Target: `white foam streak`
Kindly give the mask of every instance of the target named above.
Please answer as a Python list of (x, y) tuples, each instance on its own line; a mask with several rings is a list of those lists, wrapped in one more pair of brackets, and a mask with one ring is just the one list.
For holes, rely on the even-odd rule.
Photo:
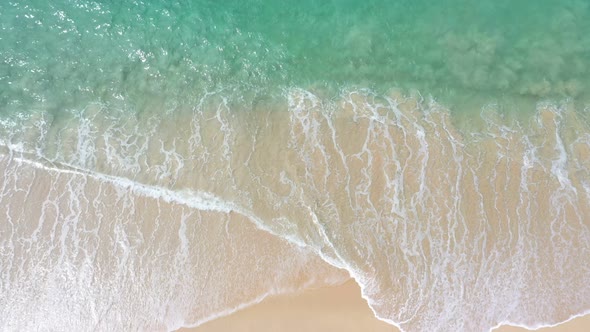
[[(142, 184), (123, 177), (119, 177), (79, 168), (72, 165), (64, 164), (57, 164), (47, 160), (41, 161), (36, 161), (21, 157), (12, 156), (12, 159), (16, 162), (29, 165), (43, 170), (60, 174), (66, 174), (78, 176), (83, 178), (88, 177), (107, 183), (114, 185), (118, 188), (131, 192), (135, 194), (171, 203), (179, 204), (202, 211), (211, 211), (227, 213), (237, 213), (244, 216), (253, 222), (256, 226), (259, 229), (284, 239), (300, 247), (307, 247), (308, 245), (296, 237), (282, 234), (277, 234), (273, 230), (266, 226), (266, 223), (249, 210), (232, 202), (224, 200), (208, 192), (196, 191), (187, 189), (176, 191), (160, 186), (148, 185)], [(347, 265), (340, 260), (336, 261), (332, 258), (326, 256), (316, 248), (318, 254), (327, 262), (335, 267), (347, 269)], [(123, 249), (128, 248), (128, 244), (124, 239), (123, 233), (117, 240)], [(70, 220), (77, 220), (74, 216)], [(321, 231), (321, 226), (317, 228)], [(326, 244), (331, 244), (328, 240)]]

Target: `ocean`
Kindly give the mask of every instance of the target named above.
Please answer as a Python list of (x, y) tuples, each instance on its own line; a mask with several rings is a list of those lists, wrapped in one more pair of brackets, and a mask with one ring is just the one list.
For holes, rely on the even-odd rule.
[(351, 1), (173, 0), (165, 1), (5, 0), (0, 6), (0, 330), (86, 331), (169, 330), (198, 325), (261, 301), (267, 296), (339, 284), (353, 277), (376, 317), (407, 331), (487, 331), (503, 323), (535, 328), (556, 324), (590, 311), (590, 3), (584, 0), (490, 1)]

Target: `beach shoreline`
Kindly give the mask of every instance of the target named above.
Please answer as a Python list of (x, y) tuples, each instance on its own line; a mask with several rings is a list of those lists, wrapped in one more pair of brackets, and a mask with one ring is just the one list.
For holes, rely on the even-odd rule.
[[(259, 303), (244, 308), (226, 316), (215, 319), (193, 328), (181, 328), (175, 331), (182, 332), (212, 332), (231, 331), (242, 332), (255, 331), (259, 332), (274, 331), (333, 331), (344, 332), (361, 331), (384, 332), (397, 332), (401, 330), (376, 318), (361, 295), (359, 286), (352, 279), (341, 285), (306, 290), (293, 294), (287, 294), (268, 297)], [(495, 328), (490, 332), (524, 332), (528, 331), (551, 332), (582, 332), (590, 330), (590, 315), (583, 315), (552, 327), (543, 327), (533, 330), (522, 327), (503, 325)]]

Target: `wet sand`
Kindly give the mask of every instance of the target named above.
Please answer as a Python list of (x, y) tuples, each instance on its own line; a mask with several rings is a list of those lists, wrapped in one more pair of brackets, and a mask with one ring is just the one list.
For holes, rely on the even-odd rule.
[[(400, 323), (406, 331), (487, 331), (499, 322), (559, 322), (590, 307), (590, 221), (590, 123), (582, 112), (557, 105), (544, 105), (525, 122), (514, 122), (491, 108), (474, 123), (458, 118), (439, 105), (415, 97), (381, 96), (353, 91), (336, 100), (325, 100), (308, 91), (293, 89), (279, 107), (260, 107), (249, 113), (236, 110), (222, 95), (204, 98), (200, 107), (165, 117), (158, 113), (129, 114), (97, 105), (55, 120), (44, 114), (0, 125), (0, 152), (0, 172), (4, 174), (0, 206), (11, 229), (0, 233), (1, 262), (8, 272), (0, 274), (0, 285), (15, 285), (0, 291), (0, 316), (17, 330), (31, 330), (40, 325), (53, 330), (90, 329), (163, 331), (210, 320), (247, 303), (257, 303), (266, 295), (342, 284), (352, 275), (364, 288), (379, 315)], [(209, 324), (235, 324), (216, 328), (225, 331), (353, 331), (391, 328), (376, 320), (357, 290), (342, 291), (342, 287), (313, 290), (298, 296), (278, 297)]]
[[(235, 313), (209, 322), (195, 328), (184, 328), (177, 331), (182, 332), (215, 332), (230, 331), (241, 332), (254, 331), (261, 332), (282, 331), (286, 332), (305, 331), (326, 331), (349, 332), (357, 331), (378, 332), (398, 332), (398, 329), (375, 318), (364, 300), (360, 295), (360, 289), (355, 282), (350, 281), (340, 286), (323, 288), (305, 291), (300, 294), (271, 297), (258, 304)], [(590, 330), (590, 316), (584, 316), (554, 327), (548, 327), (535, 330), (541, 332), (585, 332)], [(525, 332), (530, 330), (521, 327), (503, 326), (492, 331), (495, 332)]]
[[(590, 315), (586, 315), (572, 320), (554, 327), (548, 327), (539, 329), (534, 331), (543, 332), (585, 332), (590, 331)], [(499, 328), (494, 330), (494, 332), (525, 332), (530, 330), (524, 328), (518, 327), (507, 326), (503, 326)]]
[(396, 328), (376, 319), (366, 303), (360, 296), (360, 289), (356, 283), (351, 280), (342, 285), (334, 287), (328, 287), (305, 291), (295, 295), (286, 295), (269, 298), (258, 304), (222, 318), (208, 322), (196, 328), (190, 329), (180, 329), (179, 332), (261, 331), (282, 331), (286, 332), (305, 331), (328, 331), (349, 332), (356, 331), (379, 332), (397, 332)]

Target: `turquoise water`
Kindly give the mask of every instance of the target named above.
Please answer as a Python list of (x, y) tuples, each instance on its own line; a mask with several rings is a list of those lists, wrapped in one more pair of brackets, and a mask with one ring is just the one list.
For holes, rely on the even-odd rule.
[(590, 2), (572, 0), (420, 1), (260, 1), (160, 1), (0, 0), (0, 330), (169, 331), (185, 326), (196, 326), (258, 302), (268, 296), (341, 283), (354, 278), (376, 317), (407, 331), (487, 331), (506, 322), (532, 328), (555, 324), (590, 311)]
[(169, 104), (190, 103), (196, 94), (220, 88), (268, 94), (291, 86), (327, 88), (327, 92), (350, 86), (386, 90), (393, 88), (414, 89), (450, 104), (474, 98), (482, 103), (514, 97), (536, 100), (546, 98), (583, 97), (590, 85), (590, 9), (587, 1), (484, 1), (450, 0), (433, 3), (429, 1), (306, 1), (31, 1), (23, 2), (3, 1), (0, 5), (0, 105), (3, 112), (40, 107), (55, 109), (78, 107), (90, 101), (108, 101), (124, 99), (132, 105), (140, 104), (148, 94)]

